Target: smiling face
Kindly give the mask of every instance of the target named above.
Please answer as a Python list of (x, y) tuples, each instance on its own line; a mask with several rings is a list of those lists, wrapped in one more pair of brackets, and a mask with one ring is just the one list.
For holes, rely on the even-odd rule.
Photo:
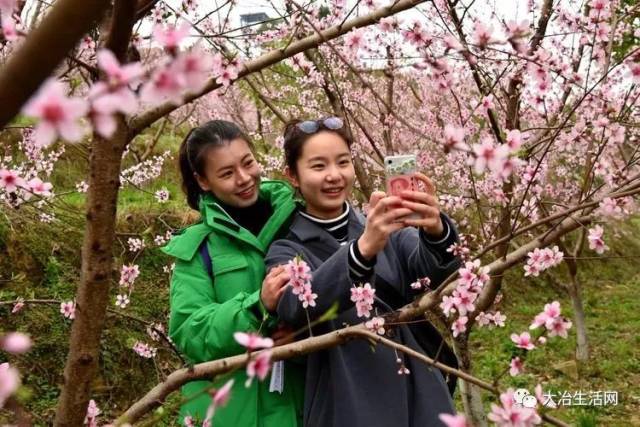
[(345, 140), (335, 132), (321, 131), (304, 142), (300, 156), (296, 162), (296, 171), (287, 169), (287, 174), (295, 187), (298, 187), (307, 204), (306, 209), (307, 213), (323, 219), (330, 219), (342, 214), (343, 204), (351, 192), (355, 177), (354, 169), (349, 148)]
[(260, 168), (247, 142), (239, 137), (226, 144), (212, 147), (208, 149), (205, 155), (205, 176), (196, 175), (197, 182), (204, 191), (211, 191), (220, 201), (234, 207), (249, 207), (257, 201), (260, 181)]

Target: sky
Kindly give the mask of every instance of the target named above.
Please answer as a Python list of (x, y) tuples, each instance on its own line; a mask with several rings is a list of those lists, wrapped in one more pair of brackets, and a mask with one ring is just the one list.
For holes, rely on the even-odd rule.
[[(495, 10), (499, 13), (501, 18), (508, 19), (516, 18), (520, 20), (526, 18), (524, 13), (528, 0), (476, 0), (470, 12), (475, 16), (480, 16), (488, 11)], [(232, 28), (238, 28), (240, 24), (240, 15), (245, 14), (264, 12), (270, 17), (277, 17), (276, 7), (280, 12), (284, 10), (284, 0), (238, 0), (230, 16)], [(228, 0), (196, 0), (198, 4), (198, 15), (203, 16), (220, 5), (224, 4)], [(423, 20), (424, 16), (416, 10), (409, 10), (398, 14), (405, 22), (415, 20)], [(28, 0), (23, 13), (23, 18), (28, 23), (38, 0)], [(147, 20), (138, 31), (144, 36), (151, 34), (151, 25)], [(176, 10), (180, 8), (182, 0), (162, 0)], [(347, 0), (347, 7), (350, 8), (358, 2), (358, 0)], [(389, 4), (391, 0), (376, 0), (379, 5)], [(317, 3), (330, 4), (331, 0), (316, 0)], [(224, 8), (220, 19), (227, 15)], [(421, 7), (431, 7), (428, 1)], [(461, 3), (467, 3), (473, 0), (462, 0)], [(306, 0), (297, 0), (302, 4)], [(361, 13), (366, 13), (366, 9), (362, 9)]]
[[(474, 5), (477, 13), (482, 9), (486, 9), (487, 2), (492, 6), (488, 9), (496, 9), (505, 18), (515, 18), (518, 11), (518, 15), (523, 15), (522, 11), (526, 10), (526, 0), (478, 0)], [(282, 11), (284, 2), (281, 0), (238, 0), (236, 8), (236, 24), (239, 23), (239, 18), (240, 14), (248, 13), (265, 12), (271, 17), (277, 16), (272, 5), (274, 5)], [(415, 11), (409, 11), (403, 15), (410, 19), (413, 17), (418, 18), (422, 15)], [(346, 3), (351, 6), (357, 2), (351, 0)], [(377, 1), (382, 5), (390, 3), (387, 1)], [(463, 0), (462, 3), (468, 3), (470, 0)], [(327, 1), (321, 1), (318, 3), (330, 3)], [(525, 16), (517, 16), (522, 19)]]

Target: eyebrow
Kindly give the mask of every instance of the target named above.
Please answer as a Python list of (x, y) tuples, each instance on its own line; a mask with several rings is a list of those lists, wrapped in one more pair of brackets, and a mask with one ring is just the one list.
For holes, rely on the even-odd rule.
[[(328, 158), (325, 156), (316, 156), (309, 159), (308, 158), (308, 162), (319, 161), (324, 161)], [(345, 157), (346, 156), (350, 157), (350, 153), (346, 152), (338, 155), (337, 158)]]

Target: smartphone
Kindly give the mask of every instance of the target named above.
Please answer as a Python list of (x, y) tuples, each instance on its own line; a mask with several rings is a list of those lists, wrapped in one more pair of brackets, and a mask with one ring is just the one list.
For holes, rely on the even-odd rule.
[[(415, 154), (406, 155), (386, 156), (384, 160), (386, 183), (386, 189), (387, 195), (393, 195), (401, 197), (401, 192), (406, 190), (413, 191), (417, 190), (417, 184), (414, 175), (417, 170), (417, 162)], [(418, 214), (412, 214), (406, 217), (414, 219), (419, 218)]]

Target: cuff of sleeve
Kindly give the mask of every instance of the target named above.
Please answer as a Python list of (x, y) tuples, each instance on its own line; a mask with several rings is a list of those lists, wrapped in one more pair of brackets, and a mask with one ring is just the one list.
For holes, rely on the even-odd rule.
[(357, 240), (353, 240), (349, 246), (348, 253), (348, 265), (350, 278), (355, 282), (359, 282), (364, 281), (373, 273), (375, 264), (378, 256), (374, 256), (371, 260), (367, 260), (363, 257), (358, 248)]
[(451, 227), (448, 220), (445, 215), (441, 214), (441, 218), (443, 225), (443, 230), (442, 237), (437, 240), (435, 240), (426, 234), (423, 229), (420, 229), (420, 234), (425, 243), (432, 245), (441, 245), (449, 240), (452, 236)]
[(267, 320), (273, 316), (267, 311), (260, 298), (260, 289), (248, 295), (249, 296), (242, 302), (242, 307), (251, 311), (259, 322), (263, 322)]
[(358, 262), (362, 267), (371, 269), (375, 266), (377, 259), (377, 255), (374, 255), (373, 259), (368, 260), (364, 258), (359, 249), (357, 242), (357, 240), (355, 240), (352, 244), (353, 251), (353, 255)]

